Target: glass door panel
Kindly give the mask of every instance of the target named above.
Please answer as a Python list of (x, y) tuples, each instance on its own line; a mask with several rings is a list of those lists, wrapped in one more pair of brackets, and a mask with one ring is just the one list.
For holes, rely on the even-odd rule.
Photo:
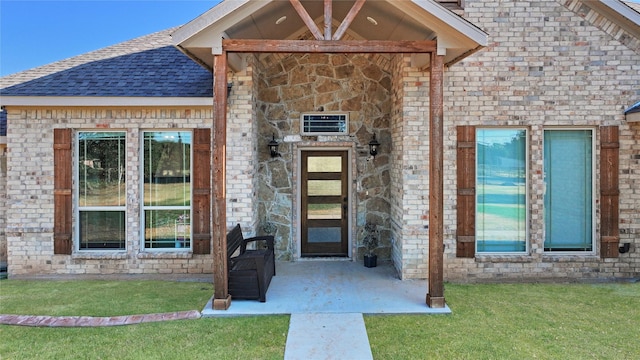
[(348, 256), (348, 159), (348, 151), (302, 151), (301, 181), (301, 200), (302, 204), (301, 229), (301, 253), (303, 257), (318, 256)]

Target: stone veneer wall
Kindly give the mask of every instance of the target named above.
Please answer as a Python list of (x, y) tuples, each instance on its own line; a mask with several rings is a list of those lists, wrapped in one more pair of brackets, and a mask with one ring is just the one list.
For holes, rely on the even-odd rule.
[[(633, 45), (620, 29), (609, 35), (611, 28), (602, 17), (595, 16), (586, 2), (571, 0), (512, 1), (466, 0), (464, 17), (490, 34), (489, 46), (445, 71), (445, 133), (445, 164), (455, 161), (456, 136), (455, 125), (500, 126), (525, 126), (529, 132), (529, 232), (530, 252), (525, 255), (478, 255), (473, 259), (455, 258), (455, 171), (446, 172), (445, 184), (445, 279), (452, 281), (490, 281), (549, 278), (564, 279), (613, 278), (639, 277), (640, 272), (640, 179), (638, 124), (625, 124), (623, 110), (638, 99), (640, 75), (639, 54), (617, 40)], [(620, 217), (621, 243), (631, 242), (631, 251), (614, 259), (601, 259), (598, 255), (564, 255), (548, 254), (543, 251), (544, 231), (543, 130), (548, 127), (587, 127), (596, 129), (601, 125), (620, 125)], [(599, 194), (599, 151), (596, 151), (596, 194)], [(599, 205), (596, 201), (596, 245), (599, 237)], [(600, 145), (596, 132), (596, 146)]]
[[(9, 109), (8, 116), (11, 127), (11, 134), (8, 138), (8, 153), (6, 214), (9, 263), (9, 276), (44, 274), (104, 274), (125, 273), (132, 274), (155, 273), (203, 273), (212, 271), (212, 255), (194, 255), (184, 252), (142, 252), (140, 237), (140, 137), (142, 129), (187, 129), (211, 126), (212, 108), (201, 108), (43, 108)], [(103, 252), (75, 252), (71, 255), (53, 255), (53, 218), (54, 214), (53, 179), (53, 128), (70, 128), (78, 130), (97, 129), (125, 130), (127, 134), (126, 190), (127, 194), (127, 251)]]
[[(268, 223), (274, 225), (279, 259), (293, 259), (297, 253), (297, 213), (295, 194), (296, 185), (297, 149), (302, 146), (312, 146), (320, 149), (324, 146), (355, 147), (353, 163), (356, 170), (354, 195), (355, 199), (355, 222), (352, 218), (352, 236), (356, 244), (350, 251), (360, 259), (363, 251), (358, 244), (363, 236), (361, 229), (367, 220), (378, 223), (381, 234), (381, 243), (376, 252), (381, 259), (390, 259), (390, 159), (389, 152), (391, 147), (390, 118), (392, 77), (387, 69), (389, 62), (384, 56), (329, 54), (280, 55), (272, 54), (261, 59), (260, 80), (257, 103), (258, 134), (258, 156), (260, 163), (258, 174), (259, 222), (261, 226)], [(313, 111), (340, 111), (349, 113), (349, 136), (300, 136), (300, 113)], [(368, 144), (374, 132), (382, 145), (378, 156), (372, 159), (368, 153)], [(280, 145), (281, 157), (271, 158), (265, 149), (274, 134)]]

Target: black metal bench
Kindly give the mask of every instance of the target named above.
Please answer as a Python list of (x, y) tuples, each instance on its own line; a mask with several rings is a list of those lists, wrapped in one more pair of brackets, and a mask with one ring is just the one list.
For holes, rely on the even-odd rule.
[[(244, 239), (239, 223), (227, 235), (228, 277), (229, 294), (236, 299), (257, 299), (261, 302), (266, 302), (266, 293), (272, 278), (275, 274), (274, 241), (274, 236), (260, 236)], [(256, 244), (256, 249), (247, 249), (247, 244), (252, 242), (263, 242)]]

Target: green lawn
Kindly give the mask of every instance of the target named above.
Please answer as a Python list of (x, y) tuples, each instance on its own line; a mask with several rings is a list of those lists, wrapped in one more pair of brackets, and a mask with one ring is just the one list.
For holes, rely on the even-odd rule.
[(447, 283), (445, 297), (454, 314), (444, 316), (366, 316), (366, 325), (375, 359), (540, 359), (640, 359), (640, 284), (631, 284), (584, 285), (550, 284), (454, 285)]
[[(632, 284), (556, 284), (446, 285), (446, 301), (453, 311), (453, 315), (378, 315), (365, 317), (374, 359), (640, 359), (640, 283)], [(260, 316), (176, 321), (101, 328), (37, 328), (0, 325), (0, 359), (283, 359), (289, 316)], [(103, 316), (201, 309), (212, 294), (211, 284), (202, 283), (149, 281), (30, 281), (2, 280), (0, 284), (0, 313)]]
[(196, 282), (143, 281), (102, 281), (98, 280), (88, 281), (34, 281), (2, 280), (0, 284), (0, 314), (17, 314), (67, 316), (112, 316), (190, 310), (201, 310), (213, 293), (213, 284)]
[(283, 359), (289, 320), (289, 316), (271, 316), (269, 317), (246, 317), (186, 320), (112, 327), (92, 328), (37, 328), (0, 326), (0, 358), (4, 360), (13, 359), (181, 359)]

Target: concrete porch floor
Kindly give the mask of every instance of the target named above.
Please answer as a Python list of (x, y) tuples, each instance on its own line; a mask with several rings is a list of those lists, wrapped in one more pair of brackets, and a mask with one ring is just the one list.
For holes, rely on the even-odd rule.
[(283, 314), (322, 313), (402, 314), (447, 314), (452, 312), (449, 308), (433, 309), (426, 306), (427, 280), (399, 280), (391, 263), (383, 263), (374, 268), (365, 268), (362, 262), (340, 261), (303, 260), (295, 262), (277, 262), (276, 271), (266, 295), (266, 303), (261, 303), (256, 300), (233, 300), (228, 310), (212, 310), (211, 299), (202, 312), (202, 317)]

